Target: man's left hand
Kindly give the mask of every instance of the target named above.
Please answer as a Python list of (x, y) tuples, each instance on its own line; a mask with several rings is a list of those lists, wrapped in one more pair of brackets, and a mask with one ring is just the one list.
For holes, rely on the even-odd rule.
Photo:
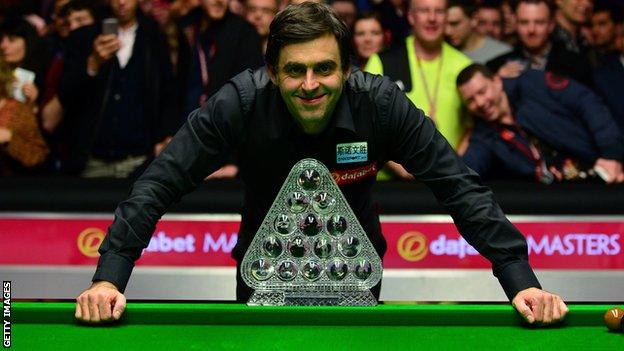
[(512, 301), (512, 305), (524, 318), (529, 324), (538, 323), (544, 325), (553, 324), (563, 320), (568, 311), (568, 308), (560, 296), (548, 292), (537, 288), (529, 288), (519, 292)]

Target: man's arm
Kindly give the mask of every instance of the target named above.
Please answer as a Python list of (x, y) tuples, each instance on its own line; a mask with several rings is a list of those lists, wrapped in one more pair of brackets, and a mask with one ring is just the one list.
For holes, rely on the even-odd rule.
[[(558, 296), (544, 292), (528, 262), (528, 251), (525, 238), (506, 218), (496, 202), (490, 189), (482, 185), (477, 174), (468, 168), (436, 129), (430, 119), (425, 117), (422, 111), (415, 108), (399, 90), (387, 81), (379, 91), (387, 90), (376, 97), (379, 108), (380, 121), (389, 135), (386, 139), (391, 143), (388, 153), (392, 159), (400, 163), (416, 178), (426, 183), (439, 201), (451, 215), (459, 231), (468, 242), (492, 263), (494, 275), (498, 278), (507, 296), (528, 321), (543, 321), (548, 323), (560, 319), (565, 313), (565, 305)], [(553, 308), (552, 302), (557, 302), (557, 308)]]
[[(118, 205), (113, 223), (108, 229), (108, 233), (99, 249), (100, 257), (96, 271), (93, 277), (94, 282), (104, 281), (110, 283), (123, 294), (135, 262), (149, 242), (157, 222), (170, 205), (201, 183), (206, 176), (221, 167), (232, 149), (240, 138), (243, 120), (237, 92), (232, 84), (227, 84), (209, 100), (205, 107), (193, 112), (188, 120), (165, 149), (150, 165), (142, 176), (134, 183), (129, 197)], [(85, 320), (78, 315), (78, 311), (105, 309), (98, 303), (106, 303), (107, 299), (97, 298), (98, 294), (94, 289), (93, 296), (82, 294), (77, 307), (77, 318)], [(101, 321), (98, 319), (86, 319), (86, 321)], [(99, 285), (94, 284), (93, 289)]]

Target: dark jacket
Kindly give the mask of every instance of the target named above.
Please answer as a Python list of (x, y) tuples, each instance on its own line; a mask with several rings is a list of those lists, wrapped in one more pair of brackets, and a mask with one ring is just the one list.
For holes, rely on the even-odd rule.
[[(233, 151), (239, 154), (239, 167), (245, 190), (245, 200), (237, 245), (231, 255), (240, 261), (293, 165), (303, 158), (315, 158), (324, 163), (336, 179), (348, 179), (339, 186), (351, 208), (380, 256), (385, 253), (386, 245), (372, 199), (376, 170), (388, 160), (398, 161), (414, 176), (428, 185), (442, 204), (452, 215), (459, 230), (469, 243), (492, 262), (494, 271), (510, 300), (519, 291), (539, 284), (527, 261), (527, 246), (524, 238), (505, 217), (489, 189), (481, 185), (478, 176), (467, 168), (428, 118), (407, 99), (394, 83), (387, 79), (359, 71), (353, 73), (347, 81), (327, 127), (320, 135), (307, 135), (302, 132), (288, 110), (277, 87), (270, 81), (264, 68), (255, 72), (247, 71), (236, 76), (208, 101), (206, 105), (192, 114), (170, 144), (134, 185), (129, 199), (121, 203), (115, 213), (115, 219), (100, 249), (101, 257), (93, 279), (113, 282), (123, 292), (135, 262), (149, 242), (157, 221), (170, 205), (201, 183), (205, 176), (218, 169)], [(354, 161), (339, 161), (339, 144), (356, 143), (366, 144), (365, 158)]]
[(595, 88), (599, 95), (603, 97), (622, 133), (624, 133), (624, 64), (621, 60), (621, 54), (613, 54), (605, 58), (603, 66), (594, 71)]
[[(99, 33), (99, 26), (89, 26), (75, 31), (68, 42), (68, 50), (65, 67), (68, 67), (63, 74), (59, 95), (62, 104), (69, 111), (68, 122), (72, 124), (73, 136), (68, 159), (65, 163), (64, 170), (71, 173), (80, 171), (91, 152), (95, 139), (102, 128), (103, 116), (108, 104), (113, 97), (111, 93), (112, 78), (120, 69), (115, 56), (103, 64), (96, 76), (92, 77), (87, 74), (86, 60), (92, 49), (92, 43)], [(136, 37), (132, 56), (140, 57), (141, 80), (145, 83), (140, 92), (143, 112), (146, 121), (145, 128), (151, 137), (152, 145), (162, 140), (165, 136), (172, 135), (182, 123), (176, 107), (177, 100), (168, 46), (164, 35), (154, 20), (139, 16)], [(137, 54), (140, 49), (142, 54)]]

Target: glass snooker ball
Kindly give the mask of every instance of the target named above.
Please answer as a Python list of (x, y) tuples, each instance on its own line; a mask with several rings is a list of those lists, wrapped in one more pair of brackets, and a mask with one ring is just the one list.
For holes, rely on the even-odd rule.
[(294, 231), (296, 227), (294, 222), (292, 218), (286, 214), (279, 214), (274, 221), (274, 229), (275, 229), (277, 233), (285, 235), (290, 234)]
[(361, 259), (363, 260), (359, 260), (354, 268), (354, 274), (357, 278), (361, 280), (365, 280), (371, 275), (372, 271), (372, 266), (367, 260)]
[(339, 236), (345, 232), (347, 228), (347, 222), (345, 218), (343, 216), (339, 215), (333, 215), (327, 222), (327, 230), (331, 235), (335, 236)]
[(299, 175), (298, 179), (298, 183), (303, 189), (308, 190), (315, 190), (319, 188), (321, 181), (319, 172), (313, 169), (306, 169)]
[(260, 281), (266, 280), (270, 278), (274, 272), (274, 268), (270, 262), (266, 259), (260, 258), (260, 259), (253, 261), (251, 265), (251, 275), (256, 279)]
[(338, 244), (338, 250), (346, 257), (352, 258), (358, 255), (361, 249), (361, 245), (360, 241), (357, 237), (351, 236), (347, 236), (340, 240)]
[(346, 276), (348, 272), (348, 266), (343, 260), (339, 259), (333, 259), (328, 265), (327, 270), (327, 274), (330, 280), (337, 281), (343, 280)]
[(298, 213), (302, 212), (307, 208), (309, 201), (307, 197), (303, 192), (295, 191), (290, 194), (287, 199), (287, 205), (290, 211), (294, 213)]
[(263, 248), (267, 256), (274, 258), (278, 257), (282, 252), (283, 251), (283, 247), (282, 243), (279, 239), (274, 236), (269, 236), (264, 239)]
[(312, 206), (316, 212), (323, 214), (327, 214), (331, 212), (334, 208), (336, 204), (335, 198), (330, 194), (324, 191), (322, 191), (315, 194), (313, 198)]
[(316, 261), (307, 261), (304, 265), (302, 269), (302, 274), (304, 278), (310, 281), (314, 281), (320, 278), (323, 269), (321, 265)]
[(314, 244), (313, 250), (316, 256), (320, 258), (329, 258), (332, 252), (332, 245), (331, 240), (327, 237), (324, 237), (324, 236), (317, 239)]
[(307, 213), (301, 220), (299, 226), (302, 232), (307, 236), (315, 236), (321, 231), (322, 227), (322, 223), (320, 219), (316, 215), (312, 213)]
[(277, 271), (278, 278), (284, 281), (289, 281), (293, 280), (296, 276), (298, 271), (297, 265), (294, 262), (287, 260), (280, 262), (278, 266)]
[(306, 249), (306, 245), (305, 240), (304, 238), (300, 236), (296, 236), (289, 241), (288, 245), (288, 249), (290, 253), (293, 257), (300, 258), (304, 256), (307, 250)]

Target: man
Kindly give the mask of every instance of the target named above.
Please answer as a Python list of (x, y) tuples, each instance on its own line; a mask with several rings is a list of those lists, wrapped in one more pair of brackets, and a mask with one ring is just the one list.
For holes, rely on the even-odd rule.
[(589, 48), (589, 44), (586, 38), (581, 33), (582, 26), (588, 22), (593, 6), (593, 0), (555, 0), (557, 7), (555, 18), (557, 25), (553, 32), (554, 40), (563, 44), (566, 49), (579, 54), (586, 53)]
[[(353, 182), (339, 186), (378, 253), (383, 256), (386, 245), (380, 230), (380, 224), (371, 201), (371, 189), (375, 180), (370, 171), (362, 176), (361, 167), (372, 169), (391, 158), (401, 162), (417, 178), (429, 184), (438, 197), (454, 215), (460, 230), (476, 248), (493, 261), (495, 273), (518, 311), (530, 322), (538, 321), (549, 323), (560, 320), (568, 310), (560, 297), (541, 290), (527, 260), (527, 247), (524, 238), (504, 217), (489, 191), (478, 183), (478, 177), (463, 164), (434, 126), (391, 81), (359, 71), (352, 74), (349, 58), (350, 35), (345, 25), (327, 5), (305, 3), (288, 7), (277, 15), (272, 24), (266, 54), (267, 68), (255, 72), (247, 71), (232, 79), (202, 108), (192, 113), (187, 122), (169, 145), (135, 184), (129, 199), (121, 203), (116, 212), (116, 218), (100, 249), (101, 256), (92, 286), (77, 298), (76, 316), (80, 320), (94, 322), (119, 318), (125, 306), (124, 290), (135, 261), (148, 242), (157, 220), (171, 203), (196, 186), (206, 175), (220, 166), (231, 152), (237, 152), (246, 193), (239, 238), (232, 254), (239, 264), (292, 166), (303, 158), (311, 157), (320, 160), (333, 172), (361, 176), (349, 177)], [(356, 163), (337, 163), (336, 144), (355, 141), (366, 143), (367, 159)], [(252, 292), (244, 283), (237, 268), (237, 301), (246, 301)], [(269, 175), (259, 170), (269, 170)]]
[(506, 53), (513, 49), (508, 44), (501, 42), (478, 32), (479, 25), (478, 20), (475, 14), (475, 7), (471, 0), (451, 0), (447, 9), (448, 17), (445, 33), (446, 33), (447, 41), (456, 48), (460, 50), (475, 62), (482, 63)]
[(476, 20), (476, 24), (475, 29), (478, 33), (501, 41), (503, 37), (503, 31), (504, 25), (503, 14), (501, 10), (499, 2), (495, 1), (484, 1), (478, 5), (474, 16)]
[[(446, 10), (447, 4), (446, 0), (412, 0), (408, 14), (409, 21), (412, 26), (413, 35), (407, 37), (402, 45), (380, 54), (371, 55), (364, 70), (374, 74), (386, 75), (395, 82), (413, 103), (423, 109), (427, 116), (431, 118), (442, 135), (448, 140), (452, 147), (457, 148), (465, 134), (466, 128), (466, 122), (460, 98), (453, 84), (454, 80), (459, 72), (471, 62), (469, 58), (445, 42), (444, 35), (447, 14)], [(392, 163), (388, 165), (397, 176), (406, 179), (411, 178), (399, 165)]]
[(67, 112), (67, 127), (73, 135), (68, 136), (70, 152), (64, 163), (65, 172), (80, 174), (84, 177), (107, 177), (126, 178), (135, 175), (147, 161), (156, 155), (179, 124), (175, 107), (176, 99), (172, 69), (167, 42), (157, 23), (140, 15), (137, 9), (139, 0), (110, 0), (111, 11), (118, 22), (118, 33), (100, 33), (100, 26), (86, 26), (72, 31), (59, 96), (60, 101)]
[(622, 133), (624, 133), (624, 100), (622, 97), (622, 87), (624, 87), (624, 36), (620, 36), (617, 40), (620, 42), (615, 47), (619, 47), (619, 51), (606, 55), (603, 59), (602, 65), (594, 70), (594, 74), (595, 88), (598, 94), (602, 96), (604, 100), (611, 112)]
[(515, 78), (526, 68), (541, 70), (548, 70), (574, 79), (588, 86), (593, 86), (589, 62), (585, 57), (566, 49), (561, 43), (551, 41), (550, 36), (554, 27), (554, 5), (548, 0), (518, 0), (515, 9), (519, 42), (513, 51), (487, 62), (487, 67), (503, 78)]
[(623, 183), (622, 160), (624, 156), (624, 140), (607, 109), (596, 95), (577, 82), (547, 72), (528, 70), (515, 79), (503, 81), (484, 66), (475, 64), (468, 67), (458, 75), (457, 85), (468, 110), (477, 118), (467, 151), (463, 156), (466, 164), (484, 177), (493, 176), (534, 178), (547, 184), (555, 180), (575, 180), (588, 178), (599, 168), (605, 171), (603, 175), (607, 183)]
[(593, 46), (596, 56), (596, 61), (598, 67), (602, 64), (605, 57), (618, 52), (619, 50), (617, 43), (618, 35), (622, 34), (623, 22), (622, 6), (612, 3), (604, 1), (596, 3), (590, 19), (591, 27), (591, 31), (593, 38)]
[(269, 26), (279, 8), (279, 0), (247, 0), (244, 4), (244, 11), (246, 20), (254, 26), (262, 41), (262, 52), (266, 52), (266, 47), (269, 31)]
[(356, 4), (354, 0), (332, 0), (330, 3), (332, 8), (346, 24), (348, 28), (353, 28), (353, 25), (358, 14), (358, 10)]

